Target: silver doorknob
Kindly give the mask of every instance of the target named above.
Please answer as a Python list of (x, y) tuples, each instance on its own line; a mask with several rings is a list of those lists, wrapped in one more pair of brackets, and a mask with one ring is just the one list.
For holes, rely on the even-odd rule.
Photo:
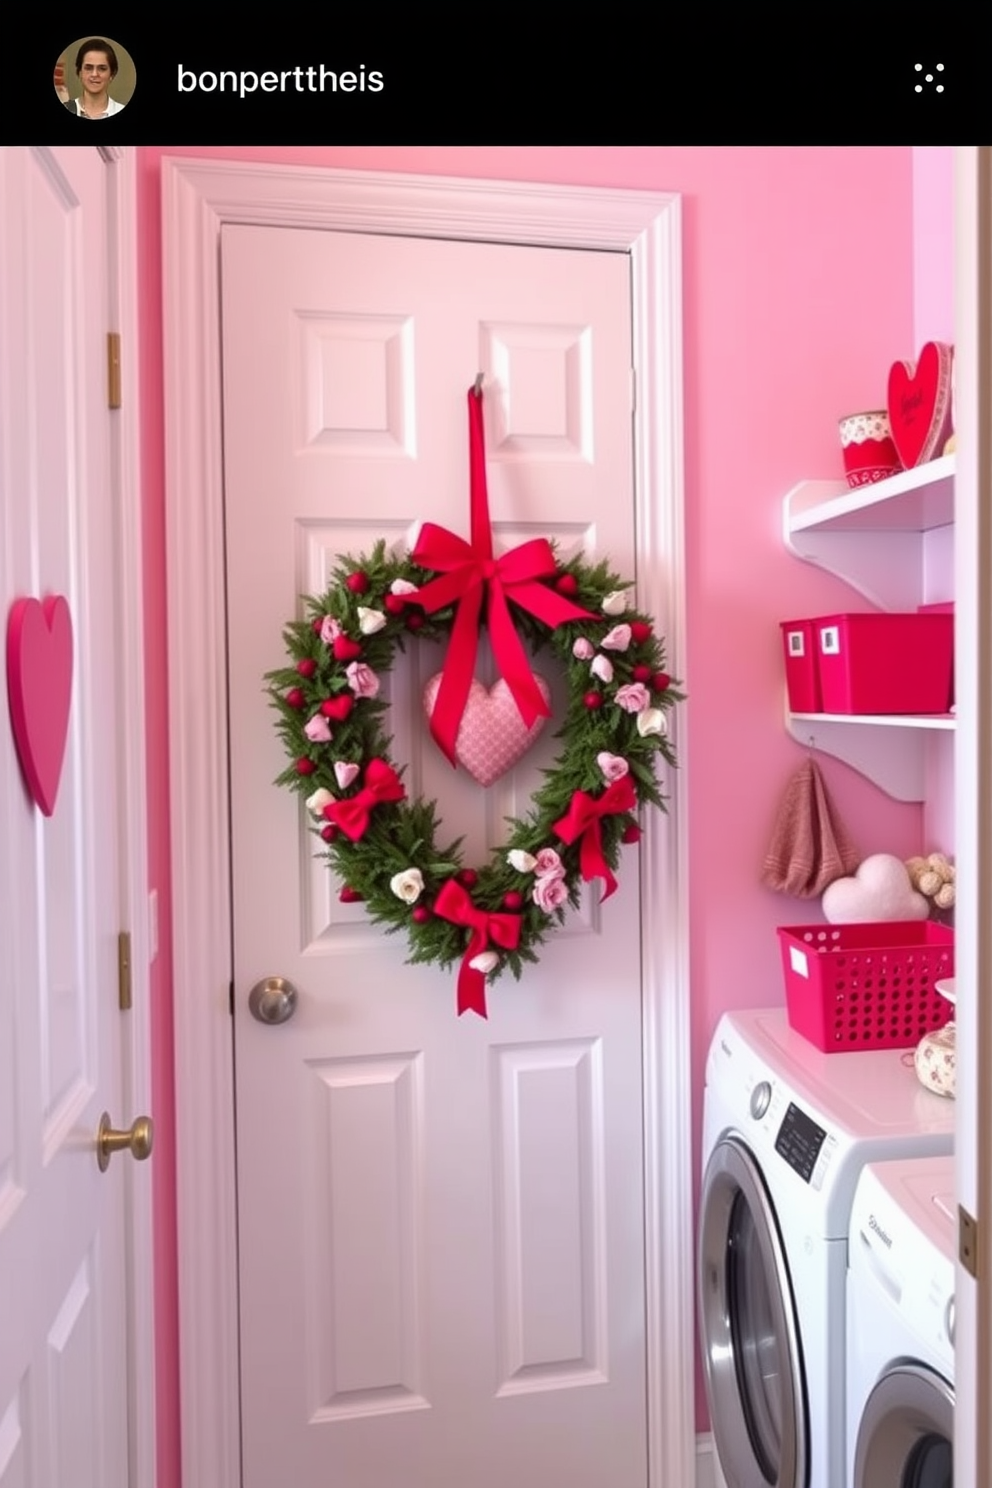
[(297, 990), (291, 982), (282, 977), (272, 976), (259, 981), (251, 990), (248, 1000), (249, 1010), (255, 1019), (266, 1024), (279, 1024), (288, 1021), (295, 1013), (297, 1001)]
[(147, 1159), (153, 1150), (154, 1128), (152, 1120), (146, 1116), (138, 1117), (129, 1129), (119, 1130), (112, 1127), (109, 1113), (104, 1110), (99, 1123), (97, 1137), (97, 1161), (101, 1172), (107, 1171), (113, 1153), (128, 1149), (134, 1158), (139, 1161)]

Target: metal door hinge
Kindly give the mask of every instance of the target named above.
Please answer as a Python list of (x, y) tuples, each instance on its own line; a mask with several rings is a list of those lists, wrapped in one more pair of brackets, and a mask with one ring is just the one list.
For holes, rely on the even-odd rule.
[(132, 1006), (131, 950), (131, 940), (129, 932), (124, 931), (119, 933), (118, 942), (118, 988), (119, 1010), (128, 1012)]
[(119, 333), (109, 332), (107, 336), (107, 347), (108, 407), (113, 410), (121, 408), (121, 338)]
[(977, 1280), (978, 1256), (978, 1242), (977, 1221), (959, 1204), (958, 1209), (959, 1231), (958, 1241), (959, 1245), (959, 1260), (970, 1275)]

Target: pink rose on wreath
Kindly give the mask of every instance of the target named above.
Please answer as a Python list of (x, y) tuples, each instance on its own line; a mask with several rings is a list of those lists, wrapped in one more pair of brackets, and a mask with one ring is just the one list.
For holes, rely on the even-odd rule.
[(632, 632), (629, 624), (621, 624), (612, 628), (600, 643), (601, 647), (606, 650), (625, 651), (629, 648), (632, 637)]
[(332, 734), (327, 718), (319, 713), (315, 713), (304, 726), (304, 731), (308, 739), (312, 742), (330, 742)]
[(320, 638), (323, 643), (327, 645), (332, 645), (334, 641), (343, 633), (341, 625), (334, 617), (327, 615), (322, 622), (320, 632)]
[(545, 876), (537, 879), (532, 892), (533, 899), (540, 909), (549, 913), (564, 905), (568, 897), (568, 891), (563, 877), (555, 876)]
[(615, 702), (626, 711), (633, 713), (639, 713), (649, 706), (650, 700), (650, 694), (646, 686), (641, 683), (633, 683), (624, 685), (617, 689), (615, 696)]
[(623, 758), (604, 751), (597, 754), (597, 764), (607, 783), (611, 783), (626, 776), (629, 772), (629, 763)]
[(535, 871), (539, 879), (560, 879), (565, 877), (565, 869), (557, 852), (550, 847), (537, 852), (535, 863)]
[(377, 675), (367, 664), (356, 661), (349, 664), (346, 669), (346, 676), (349, 686), (357, 698), (363, 699), (374, 698), (380, 691), (380, 681)]
[(595, 654), (595, 648), (591, 642), (586, 637), (580, 637), (573, 643), (572, 652), (577, 659), (590, 660)]

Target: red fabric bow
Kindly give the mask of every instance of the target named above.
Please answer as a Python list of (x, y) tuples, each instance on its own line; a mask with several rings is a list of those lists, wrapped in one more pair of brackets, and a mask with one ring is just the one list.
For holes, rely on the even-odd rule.
[(457, 603), (457, 610), (439, 690), (430, 722), (431, 734), (454, 767), (455, 743), (474, 673), (483, 598), (488, 591), (488, 619), (495, 661), (509, 687), (525, 725), (529, 728), (537, 718), (551, 713), (538, 688), (506, 601), (511, 600), (551, 628), (568, 620), (596, 618), (539, 580), (555, 575), (557, 567), (550, 543), (545, 539), (532, 539), (494, 560), (487, 492), (481, 394), (469, 389), (471, 543), (435, 524), (424, 524), (411, 557), (418, 565), (443, 575), (425, 584), (414, 598), (429, 613)]
[(631, 778), (627, 775), (612, 783), (599, 798), (594, 798), (581, 791), (574, 792), (567, 814), (551, 827), (561, 840), (570, 845), (581, 836), (580, 865), (583, 879), (589, 881), (598, 877), (604, 879), (606, 887), (602, 897), (604, 901), (617, 889), (617, 881), (605, 860), (602, 849), (601, 820), (604, 816), (632, 811), (636, 807), (637, 797)]
[(457, 995), (457, 1014), (471, 1010), (486, 1018), (485, 974), (469, 964), (471, 960), (487, 949), (490, 940), (502, 948), (512, 950), (518, 945), (521, 929), (521, 920), (518, 914), (482, 910), (475, 905), (465, 888), (454, 879), (448, 879), (435, 900), (435, 913), (456, 924), (471, 928), (472, 934), (459, 971)]
[(355, 796), (334, 802), (326, 808), (325, 815), (346, 834), (351, 841), (358, 841), (368, 828), (371, 809), (378, 804), (403, 800), (407, 795), (398, 775), (386, 761), (374, 757), (366, 768), (364, 786)]

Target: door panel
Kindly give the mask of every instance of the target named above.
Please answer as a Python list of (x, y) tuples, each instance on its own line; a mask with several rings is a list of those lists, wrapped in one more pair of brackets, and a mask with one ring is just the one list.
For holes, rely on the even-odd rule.
[(122, 1488), (127, 1482), (127, 1448), (123, 1174), (99, 1174), (94, 1140), (103, 1107), (121, 1117), (116, 948), (120, 926), (115, 743), (118, 729), (114, 615), (115, 565), (109, 425), (104, 395), (109, 292), (107, 167), (96, 150), (10, 150), (0, 151), (0, 320), (4, 326), (0, 371), (0, 579), (4, 624), (16, 598), (65, 595), (74, 630), (74, 674), (65, 761), (53, 814), (46, 818), (28, 797), (6, 713), (0, 739), (0, 1194), (0, 1486)]
[[(639, 922), (636, 855), (626, 857), (621, 887), (602, 914), (593, 894), (546, 945), (539, 965), (490, 989), (490, 1021), (456, 1017), (453, 974), (404, 964), (404, 946), (370, 926), (360, 905), (341, 905), (302, 808), (271, 783), (283, 764), (261, 676), (282, 661), (280, 633), (303, 593), (323, 592), (338, 554), (367, 551), (380, 536), (402, 545), (419, 519), (468, 533), (467, 386), (485, 372), (490, 505), (499, 548), (539, 534), (634, 575), (631, 454), (629, 265), (624, 255), (282, 230), (227, 228), (223, 245), (223, 333), (244, 1463), (246, 1488), (285, 1481), (309, 1488), (339, 1477), (352, 1488), (442, 1488), (446, 1484), (642, 1488), (646, 1480)], [(437, 798), (450, 836), (464, 835), (468, 862), (499, 842), (504, 816), (522, 813), (555, 748), (551, 726), (516, 769), (486, 791), (448, 766), (429, 738), (419, 699), (443, 659), (435, 648), (413, 645), (389, 678), (390, 726), (411, 794)], [(294, 1019), (274, 1029), (252, 1021), (248, 990), (269, 974), (288, 975), (301, 994)], [(562, 702), (562, 679), (550, 675), (553, 701)]]

